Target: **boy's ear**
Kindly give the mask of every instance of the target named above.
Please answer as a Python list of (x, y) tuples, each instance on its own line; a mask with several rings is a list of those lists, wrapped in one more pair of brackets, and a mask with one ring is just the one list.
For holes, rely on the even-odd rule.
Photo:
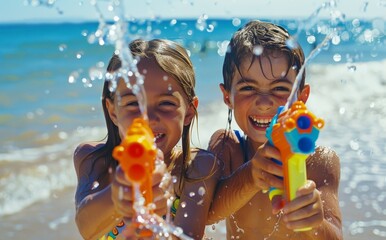
[(306, 103), (309, 97), (310, 93), (310, 86), (309, 84), (305, 84), (305, 85), (301, 92), (300, 93), (299, 100), (300, 100), (304, 103)]
[(108, 111), (108, 113), (110, 117), (110, 118), (115, 125), (118, 126), (117, 123), (117, 117), (115, 111), (115, 107), (114, 103), (112, 99), (106, 98), (105, 105), (106, 103), (106, 107)]
[(224, 103), (229, 107), (227, 108), (233, 109), (232, 103), (230, 101), (230, 94), (225, 88), (224, 84), (221, 83), (219, 86), (221, 90), (223, 95), (223, 99)]
[(185, 116), (184, 122), (184, 126), (186, 126), (190, 124), (192, 120), (195, 116), (196, 115), (199, 101), (197, 96), (195, 96), (192, 101), (188, 108), (187, 112)]

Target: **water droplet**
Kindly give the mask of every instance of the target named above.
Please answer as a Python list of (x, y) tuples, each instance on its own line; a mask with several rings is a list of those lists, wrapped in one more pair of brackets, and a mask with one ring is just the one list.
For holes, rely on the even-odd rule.
[(190, 197), (194, 197), (195, 195), (195, 193), (194, 192), (190, 192), (189, 195)]
[(184, 213), (184, 217), (187, 218), (188, 216), (188, 214), (186, 213)]
[(178, 227), (176, 227), (173, 232), (174, 235), (177, 236), (177, 237), (182, 235), (183, 233), (183, 232), (182, 228)]
[(360, 145), (358, 141), (356, 140), (351, 140), (350, 143), (350, 147), (351, 149), (356, 151), (357, 150), (359, 149)]
[(286, 41), (286, 45), (291, 49), (294, 49), (298, 47), (298, 45), (295, 39), (291, 38)]
[(342, 106), (339, 110), (339, 112), (342, 116), (345, 112), (347, 110), (343, 107)]
[(177, 183), (177, 177), (176, 176), (172, 176), (172, 182), (173, 184)]
[(206, 30), (206, 31), (210, 33), (214, 31), (214, 27), (215, 28), (213, 24), (209, 24)]
[(186, 207), (186, 202), (181, 202), (180, 205), (183, 209), (184, 208)]
[(307, 37), (307, 42), (310, 44), (314, 44), (316, 41), (316, 39), (314, 35), (311, 35)]
[(264, 48), (260, 45), (256, 45), (258, 46), (254, 46), (253, 50), (253, 54), (257, 56), (260, 56), (263, 52)]
[(335, 45), (339, 45), (339, 44), (341, 40), (340, 36), (336, 35), (332, 37), (334, 38), (331, 39), (332, 44)]
[(241, 22), (242, 21), (238, 18), (233, 18), (232, 21), (232, 25), (236, 27), (239, 26), (240, 26)]
[(78, 71), (73, 71), (68, 78), (68, 82), (71, 84), (76, 82), (80, 75)]
[(358, 19), (354, 19), (352, 22), (353, 27), (359, 27), (360, 25), (360, 20)]
[(63, 52), (64, 51), (67, 49), (67, 45), (66, 44), (63, 44), (59, 45), (59, 51)]
[(172, 91), (172, 85), (170, 84), (168, 84), (168, 91)]
[(77, 59), (81, 59), (84, 53), (81, 51), (77, 53), (76, 56)]
[(334, 54), (333, 59), (335, 62), (340, 62), (342, 58), (340, 54)]
[(199, 186), (198, 193), (201, 197), (202, 196), (206, 193), (206, 192), (205, 188), (201, 186), (200, 188)]
[(168, 76), (166, 75), (164, 75), (163, 78), (164, 81), (167, 81), (168, 80)]
[(172, 19), (170, 22), (170, 26), (174, 26), (177, 22), (177, 20), (176, 19)]
[(94, 181), (92, 185), (91, 191), (92, 190), (93, 190), (99, 187), (99, 182), (98, 181)]

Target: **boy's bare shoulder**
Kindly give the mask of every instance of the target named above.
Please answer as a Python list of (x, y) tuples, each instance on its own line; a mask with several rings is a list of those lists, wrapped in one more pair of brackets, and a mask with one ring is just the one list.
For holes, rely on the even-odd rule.
[(316, 183), (320, 182), (320, 184), (325, 184), (327, 180), (333, 183), (339, 183), (340, 175), (340, 159), (336, 152), (332, 148), (322, 146), (318, 146), (315, 150), (315, 153), (311, 155), (307, 161), (308, 171), (311, 177)]
[(218, 150), (222, 151), (226, 149), (227, 148), (232, 148), (237, 145), (237, 147), (240, 143), (237, 137), (234, 132), (235, 131), (231, 131), (224, 129), (219, 129), (213, 133), (209, 141), (208, 148), (211, 151), (218, 149)]

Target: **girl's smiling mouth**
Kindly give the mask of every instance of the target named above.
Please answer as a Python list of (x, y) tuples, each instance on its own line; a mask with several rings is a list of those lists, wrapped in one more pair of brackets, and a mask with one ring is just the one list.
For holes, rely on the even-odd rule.
[(154, 133), (155, 138), (155, 142), (158, 143), (162, 141), (165, 137), (166, 135), (163, 133)]

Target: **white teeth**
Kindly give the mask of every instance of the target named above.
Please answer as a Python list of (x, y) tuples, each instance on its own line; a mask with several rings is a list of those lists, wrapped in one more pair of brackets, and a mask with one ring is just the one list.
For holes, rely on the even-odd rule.
[(155, 140), (157, 140), (163, 136), (165, 134), (158, 133), (160, 134), (156, 134), (155, 136)]
[(258, 119), (252, 116), (250, 117), (255, 123), (260, 124), (270, 124), (271, 120), (270, 118), (266, 118), (264, 119), (260, 118)]

